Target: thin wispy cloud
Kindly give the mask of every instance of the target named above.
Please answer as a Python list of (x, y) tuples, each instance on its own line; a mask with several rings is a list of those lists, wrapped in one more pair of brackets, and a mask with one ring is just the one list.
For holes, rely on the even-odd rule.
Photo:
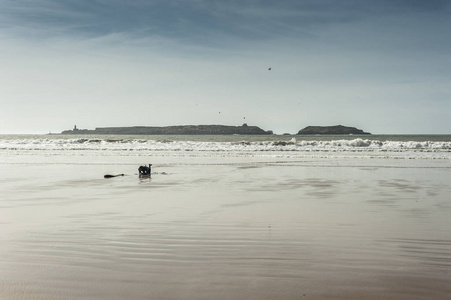
[(16, 1), (1, 1), (0, 8), (2, 27), (7, 28), (21, 27), (30, 29), (33, 35), (37, 29), (47, 30), (49, 36), (70, 33), (88, 36), (97, 36), (123, 32), (132, 32), (136, 34), (147, 35), (157, 34), (181, 39), (186, 35), (194, 38), (209, 34), (212, 39), (213, 33), (228, 34), (237, 37), (256, 39), (273, 38), (278, 32), (286, 35), (315, 29), (336, 24), (354, 22), (381, 15), (400, 14), (416, 12), (442, 12), (448, 8), (445, 1), (342, 1), (338, 5), (333, 1), (164, 1), (92, 1), (18, 0)]
[[(315, 0), (305, 1), (260, 1), (256, 0), (234, 1), (179, 0), (175, 1), (64, 0), (1, 0), (0, 5), (0, 92), (2, 128), (18, 128), (27, 114), (16, 114), (16, 109), (30, 103), (41, 111), (38, 120), (48, 120), (46, 127), (50, 131), (55, 124), (54, 115), (64, 115), (71, 127), (75, 121), (84, 127), (134, 124), (133, 113), (118, 120), (118, 115), (124, 112), (124, 100), (135, 110), (148, 109), (156, 112), (151, 124), (221, 123), (234, 124), (241, 121), (245, 112), (248, 121), (277, 132), (294, 131), (306, 125), (327, 125), (331, 122), (349, 123), (374, 132), (405, 132), (411, 128), (404, 114), (406, 104), (410, 103), (411, 114), (423, 114), (417, 128), (428, 131), (451, 130), (445, 114), (450, 111), (449, 93), (451, 61), (451, 6), (448, 1), (382, 0), (350, 1)], [(104, 109), (101, 119), (95, 119), (92, 109)], [(381, 117), (390, 121), (380, 122)]]

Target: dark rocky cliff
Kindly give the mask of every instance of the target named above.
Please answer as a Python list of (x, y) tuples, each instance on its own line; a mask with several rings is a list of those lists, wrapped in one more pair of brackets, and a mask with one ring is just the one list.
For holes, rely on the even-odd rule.
[(354, 127), (348, 127), (340, 125), (335, 125), (337, 126), (309, 126), (302, 129), (296, 134), (301, 135), (308, 135), (327, 134), (340, 135), (357, 134), (355, 135), (362, 134), (368, 134), (366, 135), (372, 134), (363, 131)]
[(97, 128), (94, 130), (81, 130), (74, 127), (74, 129), (61, 132), (61, 134), (101, 134), (105, 135), (112, 134), (139, 135), (228, 135), (237, 134), (250, 135), (273, 134), (273, 131), (266, 131), (256, 126), (248, 126), (246, 123), (241, 126), (211, 125), (187, 125), (177, 126), (155, 127), (140, 126), (130, 127), (109, 127)]

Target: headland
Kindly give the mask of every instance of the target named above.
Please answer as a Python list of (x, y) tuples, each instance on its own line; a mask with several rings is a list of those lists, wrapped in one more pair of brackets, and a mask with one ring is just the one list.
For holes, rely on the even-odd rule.
[(347, 135), (351, 134), (362, 135), (369, 135), (372, 133), (364, 132), (363, 130), (355, 128), (356, 127), (349, 127), (341, 125), (338, 125), (334, 126), (309, 126), (302, 129), (296, 134), (301, 135)]
[[(214, 125), (189, 125), (167, 126), (160, 127), (150, 126), (115, 127), (98, 127), (93, 130), (85, 129), (78, 129), (76, 125), (72, 130), (65, 130), (60, 133), (64, 135), (74, 134), (81, 135), (166, 135), (272, 135), (274, 131), (268, 130), (264, 130), (257, 126), (249, 126), (245, 123), (240, 126)], [(353, 127), (349, 127), (341, 125), (336, 125), (334, 126), (308, 126), (298, 131), (297, 135), (368, 135), (372, 134)]]
[(154, 127), (143, 126), (125, 127), (100, 127), (93, 129), (95, 130), (78, 129), (75, 125), (73, 130), (66, 130), (60, 133), (62, 134), (93, 134), (108, 135), (112, 134), (121, 135), (231, 135), (235, 134), (244, 135), (269, 135), (274, 133), (271, 131), (266, 131), (256, 126), (249, 126), (245, 123), (241, 126), (211, 125), (186, 125), (176, 126)]

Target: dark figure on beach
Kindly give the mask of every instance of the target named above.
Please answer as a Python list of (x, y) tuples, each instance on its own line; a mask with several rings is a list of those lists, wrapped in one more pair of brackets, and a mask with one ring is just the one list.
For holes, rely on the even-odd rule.
[(150, 176), (151, 172), (151, 166), (153, 165), (149, 164), (148, 168), (147, 166), (141, 166), (138, 168), (139, 174), (140, 175), (146, 175)]

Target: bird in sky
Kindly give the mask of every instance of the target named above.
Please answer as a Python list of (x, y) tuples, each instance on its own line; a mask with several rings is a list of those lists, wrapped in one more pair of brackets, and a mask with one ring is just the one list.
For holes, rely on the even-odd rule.
[(271, 66), (270, 68), (267, 70), (271, 70)]

